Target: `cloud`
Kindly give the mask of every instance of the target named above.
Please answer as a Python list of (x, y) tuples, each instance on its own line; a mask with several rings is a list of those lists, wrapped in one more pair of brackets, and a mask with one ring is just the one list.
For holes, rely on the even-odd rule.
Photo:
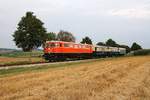
[[(149, 28), (150, 24), (150, 0), (13, 0), (10, 4), (10, 0), (0, 0), (0, 28), (1, 26), (0, 35), (1, 35), (0, 40), (0, 47), (7, 47), (16, 48), (14, 42), (11, 40), (13, 39), (12, 35), (13, 33), (16, 29), (17, 25), (20, 20), (22, 16), (24, 16), (27, 11), (33, 11), (35, 15), (45, 23), (44, 25), (47, 29), (49, 31), (57, 32), (61, 29), (76, 33), (75, 35), (79, 41), (85, 36), (89, 36), (92, 37), (93, 41), (102, 41), (110, 37), (116, 40), (121, 41), (127, 41), (127, 43), (130, 43), (131, 41), (135, 41), (135, 33), (136, 35), (136, 41), (144, 41), (143, 45), (145, 45), (145, 47), (149, 47), (148, 42), (150, 45), (150, 42), (148, 38), (150, 36), (149, 32), (150, 32)], [(145, 41), (147, 41), (147, 44), (145, 44)]]
[(142, 19), (149, 19), (150, 17), (150, 10), (146, 8), (130, 8), (126, 9), (114, 9), (109, 12), (110, 15), (114, 16), (118, 16), (131, 18)]

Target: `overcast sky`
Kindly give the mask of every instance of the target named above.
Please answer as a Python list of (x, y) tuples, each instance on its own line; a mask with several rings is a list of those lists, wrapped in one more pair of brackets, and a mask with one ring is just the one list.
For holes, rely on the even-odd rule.
[(16, 29), (17, 25), (23, 15), (24, 16), (27, 11), (32, 11), (40, 19), (45, 23), (44, 26), (48, 32), (59, 32), (59, 30), (65, 30), (73, 33), (77, 39), (78, 43), (83, 37), (88, 36), (96, 43), (99, 41), (105, 41), (109, 38), (113, 39), (117, 42), (121, 44), (126, 44), (130, 46), (133, 42), (137, 42), (145, 48), (150, 48), (150, 0), (0, 0), (0, 48), (17, 48), (12, 40), (13, 40), (12, 35)]

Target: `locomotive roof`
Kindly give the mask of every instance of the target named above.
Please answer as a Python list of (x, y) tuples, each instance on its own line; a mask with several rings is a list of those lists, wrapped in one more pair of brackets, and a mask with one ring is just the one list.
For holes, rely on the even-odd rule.
[(115, 47), (109, 46), (105, 46), (93, 45), (96, 47), (100, 47), (98, 48), (103, 47), (104, 47), (107, 48), (105, 47), (114, 48), (125, 49), (125, 48), (120, 47)]
[(46, 41), (46, 43), (51, 42), (57, 42), (70, 43), (83, 45), (90, 45), (92, 44), (87, 44), (77, 43), (71, 42), (59, 41)]

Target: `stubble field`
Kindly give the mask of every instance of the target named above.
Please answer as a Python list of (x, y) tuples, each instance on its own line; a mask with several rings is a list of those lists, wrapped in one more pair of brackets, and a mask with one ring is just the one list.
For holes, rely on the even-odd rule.
[(0, 78), (0, 100), (104, 100), (149, 100), (150, 98), (150, 56), (140, 56), (138, 57), (128, 57), (108, 59), (103, 61), (104, 60), (95, 61), (84, 63), (75, 64), (75, 65), (72, 64), (65, 67), (56, 68), (35, 72), (37, 71), (21, 73), (19, 74)]

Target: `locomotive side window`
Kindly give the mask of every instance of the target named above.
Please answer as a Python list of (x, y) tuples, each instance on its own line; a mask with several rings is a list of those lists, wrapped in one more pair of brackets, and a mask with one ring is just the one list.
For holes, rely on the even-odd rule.
[(78, 48), (78, 45), (74, 45), (74, 48)]
[(73, 44), (70, 44), (70, 47), (73, 48)]
[(87, 45), (84, 47), (87, 49), (89, 49), (89, 46)]
[(80, 46), (79, 44), (79, 48), (82, 48), (81, 44)]
[(56, 47), (60, 47), (59, 43), (56, 43)]
[(66, 43), (65, 42), (64, 47), (69, 47), (69, 45), (70, 44)]
[(73, 48), (73, 44), (68, 43), (64, 43), (64, 47), (68, 47)]
[(83, 47), (81, 48), (86, 49), (86, 46), (84, 45), (81, 46)]

